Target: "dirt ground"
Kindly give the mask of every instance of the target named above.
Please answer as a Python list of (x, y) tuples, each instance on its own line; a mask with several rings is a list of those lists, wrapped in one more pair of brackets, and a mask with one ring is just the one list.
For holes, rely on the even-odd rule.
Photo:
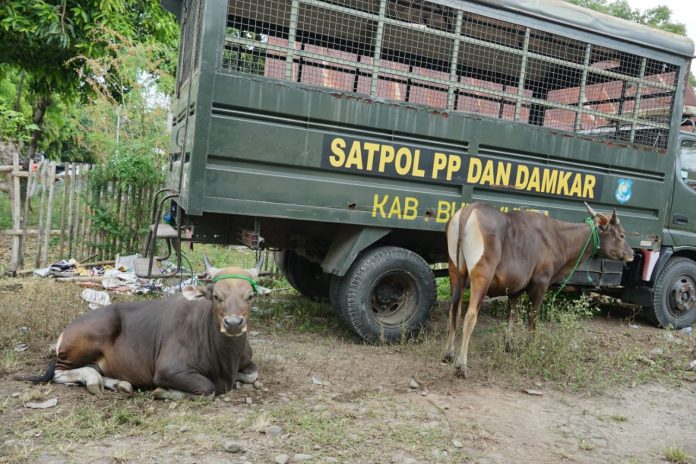
[[(648, 353), (659, 354), (666, 334), (639, 321), (639, 328), (620, 317), (598, 317), (584, 322), (590, 336), (614, 337), (621, 343), (638, 343), (639, 361), (627, 359), (629, 376), (601, 393), (536, 377), (512, 376), (508, 384), (505, 372), (492, 376), (483, 374), (486, 339), (498, 322), (488, 315), (477, 327), (471, 379), (455, 378), (452, 367), (439, 362), (445, 335), (434, 329), (415, 342), (389, 346), (362, 345), (335, 322), (326, 305), (315, 304), (316, 311), (298, 322), (292, 309), (302, 297), (291, 294), (266, 303), (274, 312), (261, 317), (251, 333), (251, 342), (263, 386), (246, 386), (210, 401), (154, 401), (147, 391), (129, 397), (109, 392), (95, 397), (79, 386), (31, 385), (11, 380), (12, 373), (36, 373), (44, 369), (50, 337), (37, 337), (24, 353), (5, 349), (0, 387), (0, 462), (83, 463), (141, 462), (224, 463), (323, 462), (362, 463), (555, 463), (559, 462), (614, 463), (694, 462), (696, 443), (696, 376), (684, 371), (670, 378), (648, 377), (630, 381), (630, 369), (653, 362)], [(8, 316), (13, 306), (34, 298), (37, 286), (0, 279), (0, 314), (3, 331), (14, 331), (18, 322)], [(65, 304), (83, 312), (77, 286), (53, 286), (48, 291)], [(693, 338), (675, 334), (673, 358), (682, 353), (686, 360), (696, 354)], [(26, 408), (26, 402), (57, 398), (57, 406), (43, 410)], [(444, 311), (435, 313), (433, 327), (444, 327)], [(39, 306), (37, 311), (54, 312), (54, 306)], [(19, 335), (7, 343), (16, 343), (22, 339)]]

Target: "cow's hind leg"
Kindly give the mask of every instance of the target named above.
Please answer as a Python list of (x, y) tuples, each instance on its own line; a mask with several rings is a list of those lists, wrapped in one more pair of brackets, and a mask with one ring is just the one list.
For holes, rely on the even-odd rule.
[(461, 269), (457, 270), (455, 265), (450, 262), (449, 267), (450, 290), (451, 296), (451, 302), (449, 312), (449, 328), (446, 349), (442, 362), (451, 363), (454, 359), (454, 350), (457, 330), (459, 322), (461, 318), (463, 302), (461, 298), (468, 274), (466, 266), (464, 264)]
[(89, 392), (93, 394), (101, 394), (104, 390), (104, 381), (102, 375), (94, 368), (85, 366), (80, 368), (65, 370), (56, 370), (52, 381), (61, 384), (84, 384)]
[(470, 281), (470, 296), (468, 308), (464, 319), (462, 341), (461, 348), (455, 365), (456, 375), (466, 378), (468, 375), (468, 347), (473, 330), (477, 320), (477, 316), (481, 305), (488, 291), (494, 271), (487, 266), (483, 265), (478, 265), (471, 270)]
[(505, 339), (505, 350), (508, 352), (513, 352), (513, 347), (512, 334), (516, 317), (516, 313), (517, 307), (519, 303), (519, 295), (508, 296), (507, 307), (508, 305), (508, 323), (506, 328)]

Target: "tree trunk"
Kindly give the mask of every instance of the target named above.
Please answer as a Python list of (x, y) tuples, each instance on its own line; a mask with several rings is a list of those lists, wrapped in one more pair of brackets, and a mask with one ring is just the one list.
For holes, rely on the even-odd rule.
[(23, 69), (20, 73), (19, 80), (16, 97), (14, 109), (15, 112), (20, 112), (21, 108), (21, 99), (25, 77), (25, 72)]
[(39, 128), (32, 133), (27, 154), (28, 159), (34, 159), (38, 144), (39, 138), (41, 137), (43, 124), (45, 115), (48, 108), (52, 103), (50, 96), (40, 96), (34, 110), (33, 123)]

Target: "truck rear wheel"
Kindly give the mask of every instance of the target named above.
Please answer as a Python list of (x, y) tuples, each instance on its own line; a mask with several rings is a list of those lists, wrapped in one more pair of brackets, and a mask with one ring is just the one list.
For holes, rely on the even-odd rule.
[(426, 322), (436, 298), (436, 286), (433, 272), (425, 260), (415, 253), (403, 248), (388, 246), (366, 250), (357, 258), (345, 276), (334, 281), (334, 291), (332, 297), (334, 308), (363, 340), (370, 342), (392, 342), (417, 334)]
[(276, 253), (278, 254), (276, 262), (280, 270), (293, 288), (303, 295), (315, 299), (321, 299), (328, 298), (329, 292), (330, 275), (324, 273), (320, 265), (310, 261), (297, 253), (293, 250), (286, 249)]
[(651, 315), (661, 327), (679, 329), (690, 326), (696, 321), (696, 262), (684, 257), (674, 257), (667, 262), (655, 284), (653, 298), (653, 303)]

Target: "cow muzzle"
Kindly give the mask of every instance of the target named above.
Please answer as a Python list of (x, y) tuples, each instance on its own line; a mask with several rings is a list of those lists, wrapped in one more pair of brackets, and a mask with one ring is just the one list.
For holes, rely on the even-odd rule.
[(226, 316), (223, 320), (221, 331), (224, 334), (230, 336), (239, 336), (246, 332), (247, 328), (245, 318), (240, 316)]

